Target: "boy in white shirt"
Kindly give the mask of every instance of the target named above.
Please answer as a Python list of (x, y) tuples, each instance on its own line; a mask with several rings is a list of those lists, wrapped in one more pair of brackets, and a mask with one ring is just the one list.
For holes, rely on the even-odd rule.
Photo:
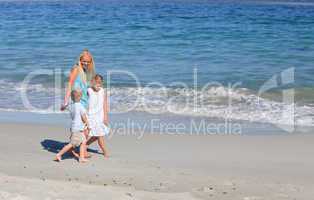
[(86, 110), (80, 102), (81, 97), (82, 95), (81, 91), (77, 90), (73, 90), (71, 94), (71, 96), (73, 103), (71, 106), (70, 111), (72, 121), (71, 122), (71, 130), (70, 143), (63, 147), (61, 151), (56, 155), (55, 160), (60, 162), (62, 159), (62, 155), (67, 152), (73, 149), (74, 148), (79, 146), (80, 148), (79, 162), (81, 163), (89, 161), (85, 158), (87, 136), (88, 132), (84, 128), (89, 127), (88, 123)]

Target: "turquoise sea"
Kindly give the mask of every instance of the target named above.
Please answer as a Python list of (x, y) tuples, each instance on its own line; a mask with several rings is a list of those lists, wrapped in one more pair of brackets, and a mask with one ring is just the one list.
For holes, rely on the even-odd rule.
[[(0, 109), (7, 111), (19, 111), (49, 113), (57, 113), (64, 94), (64, 84), (70, 69), (74, 65), (79, 54), (84, 48), (88, 48), (94, 56), (97, 72), (105, 76), (110, 88), (111, 109), (113, 113), (124, 112), (130, 108), (131, 112), (141, 111), (162, 114), (172, 114), (186, 116), (223, 118), (227, 116), (231, 119), (258, 122), (286, 124), (291, 122), (284, 119), (282, 113), (294, 106), (294, 121), (299, 125), (314, 126), (314, 3), (310, 1), (253, 1), (173, 0), (161, 1), (147, 0), (118, 1), (102, 0), (76, 1), (21, 1), (14, 1), (0, 1)], [(294, 91), (294, 104), (285, 100), (283, 91)], [(26, 88), (22, 84), (32, 72), (36, 75), (30, 81)], [(25, 95), (32, 106), (25, 105)], [(61, 81), (61, 87), (55, 85), (59, 77)], [(270, 89), (262, 93), (265, 84)], [(112, 72), (112, 76), (107, 77), (108, 72)]]

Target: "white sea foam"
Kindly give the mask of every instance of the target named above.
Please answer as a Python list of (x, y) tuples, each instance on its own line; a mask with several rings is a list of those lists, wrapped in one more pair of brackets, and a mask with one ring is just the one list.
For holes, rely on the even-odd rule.
[[(309, 126), (314, 126), (314, 106), (310, 104), (301, 106), (297, 104), (291, 105), (276, 101), (260, 97), (253, 92), (245, 88), (241, 88), (230, 90), (224, 87), (211, 87), (204, 90), (198, 90), (183, 88), (153, 88), (117, 87), (113, 87), (109, 90), (110, 96), (111, 113), (131, 111), (142, 111), (159, 114), (166, 113), (173, 113), (181, 115), (202, 116), (206, 117), (225, 118), (239, 120), (245, 120), (253, 122), (257, 122), (279, 124), (289, 124), (296, 123), (296, 125)], [(34, 104), (33, 109), (26, 109), (21, 98), (21, 94), (22, 88), (20, 84), (8, 81), (0, 80), (0, 110), (11, 111), (20, 111), (42, 113), (61, 113), (57, 104), (56, 106), (56, 95), (59, 103), (62, 102), (64, 89), (57, 89), (39, 84), (27, 85), (28, 96), (30, 103)], [(294, 107), (294, 121), (290, 121), (286, 119), (283, 113)]]
[[(241, 120), (256, 122), (282, 124), (290, 125), (296, 122), (296, 125), (313, 126), (314, 106), (299, 106), (296, 104), (287, 104), (260, 97), (254, 94), (247, 89), (243, 88), (235, 90), (229, 90), (223, 87), (213, 87), (203, 91), (195, 91), (192, 89), (182, 89), (178, 88), (174, 89), (170, 88), (163, 89), (151, 88), (111, 88), (110, 92), (112, 101), (112, 106), (113, 110), (118, 111), (129, 110), (131, 106), (134, 110), (143, 111), (160, 114), (170, 112), (178, 114), (198, 116), (213, 117)], [(294, 121), (289, 121), (283, 113), (288, 112), (292, 107), (294, 110)], [(135, 102), (137, 103), (135, 107)]]

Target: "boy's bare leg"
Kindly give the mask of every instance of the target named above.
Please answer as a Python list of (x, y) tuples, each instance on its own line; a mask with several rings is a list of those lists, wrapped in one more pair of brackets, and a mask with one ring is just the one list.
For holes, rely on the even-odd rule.
[(99, 147), (100, 147), (102, 151), (105, 158), (108, 158), (109, 157), (109, 153), (107, 149), (105, 144), (105, 140), (104, 136), (101, 136), (97, 138)]
[(56, 156), (54, 160), (60, 162), (62, 158), (63, 153), (64, 154), (73, 148), (73, 145), (69, 143), (70, 144), (68, 144), (62, 148), (62, 149)]
[(84, 131), (83, 132), (86, 139), (86, 141), (89, 135), (89, 130), (88, 129), (84, 129)]
[(80, 157), (78, 153), (77, 154), (73, 148), (72, 151), (71, 151), (75, 158), (79, 159), (79, 157)]
[(80, 149), (79, 162), (82, 163), (89, 161), (85, 158), (86, 154), (85, 156), (87, 146), (86, 145), (86, 141), (85, 141), (80, 145)]

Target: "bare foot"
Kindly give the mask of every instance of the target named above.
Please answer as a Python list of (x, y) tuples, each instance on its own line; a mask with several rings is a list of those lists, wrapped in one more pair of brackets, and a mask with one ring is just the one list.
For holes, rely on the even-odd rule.
[(81, 163), (85, 163), (89, 161), (88, 160), (84, 158), (79, 158), (79, 162)]
[(110, 157), (108, 153), (104, 153), (103, 155), (105, 159), (108, 159)]
[(85, 157), (86, 158), (91, 158), (93, 156), (91, 154), (87, 153)]
[(61, 162), (61, 156), (57, 154), (54, 160), (54, 161)]

